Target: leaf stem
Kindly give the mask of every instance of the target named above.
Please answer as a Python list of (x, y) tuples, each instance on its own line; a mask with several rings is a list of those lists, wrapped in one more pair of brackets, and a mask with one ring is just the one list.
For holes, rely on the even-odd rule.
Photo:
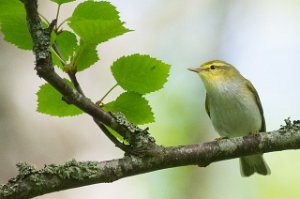
[[(58, 21), (59, 11), (60, 13), (60, 7), (61, 5), (59, 3), (56, 15), (56, 21)], [(56, 26), (56, 30), (58, 30), (57, 25)]]
[(52, 46), (51, 47), (53, 53), (54, 53), (64, 66), (67, 64), (63, 58), (61, 57), (63, 56), (60, 56), (56, 49)]
[(56, 29), (57, 29), (57, 32), (61, 27), (68, 19), (67, 17), (66, 19), (65, 19), (58, 25)]
[(124, 143), (123, 143), (116, 137), (111, 133), (105, 125), (95, 118), (94, 119), (95, 122), (98, 126), (103, 132), (115, 145), (117, 147), (126, 152), (132, 151), (132, 150), (129, 145), (127, 145)]
[[(84, 96), (85, 96), (83, 91), (77, 79), (76, 75), (76, 71), (66, 71), (73, 84), (78, 92)], [(63, 65), (66, 66), (67, 64), (64, 60), (55, 43), (54, 43), (52, 47), (51, 45), (51, 48), (56, 56), (57, 56)]]
[(41, 18), (49, 25), (50, 23), (45, 16), (44, 16), (40, 13), (38, 13)]
[(101, 106), (103, 101), (112, 91), (114, 89), (120, 84), (116, 83), (113, 87), (110, 88), (107, 92), (100, 100), (95, 103), (100, 106)]

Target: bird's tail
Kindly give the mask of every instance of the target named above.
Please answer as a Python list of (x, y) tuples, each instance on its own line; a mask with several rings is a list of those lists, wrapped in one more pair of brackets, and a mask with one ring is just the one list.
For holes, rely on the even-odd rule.
[(262, 155), (253, 155), (249, 156), (245, 156), (240, 158), (240, 167), (241, 175), (245, 177), (246, 177), (250, 176), (256, 172), (257, 173), (263, 175), (269, 175), (271, 172), (267, 164), (264, 160)]

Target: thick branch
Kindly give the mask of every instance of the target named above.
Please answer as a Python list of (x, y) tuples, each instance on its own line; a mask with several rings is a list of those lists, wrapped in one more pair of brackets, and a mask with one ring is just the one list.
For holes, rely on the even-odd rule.
[(34, 169), (34, 167), (24, 163), (18, 165), (20, 171), (17, 177), (10, 180), (7, 184), (0, 187), (0, 199), (9, 199), (28, 198), (52, 192), (94, 184), (112, 182), (122, 178), (135, 175), (159, 170), (174, 167), (189, 165), (195, 165), (206, 166), (213, 162), (228, 159), (236, 158), (242, 156), (291, 149), (300, 149), (300, 123), (297, 121), (277, 131), (227, 139), (195, 145), (162, 148), (151, 156), (147, 157), (126, 156), (124, 158), (100, 162), (78, 162), (74, 160), (60, 166), (54, 165), (47, 165), (42, 169), (38, 171)]

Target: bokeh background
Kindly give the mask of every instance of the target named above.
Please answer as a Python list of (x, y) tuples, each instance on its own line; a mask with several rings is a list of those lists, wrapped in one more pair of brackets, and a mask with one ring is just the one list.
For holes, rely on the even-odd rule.
[[(150, 131), (161, 145), (178, 145), (199, 143), (211, 140), (218, 137), (211, 124), (204, 110), (204, 102), (205, 90), (199, 78), (187, 70), (188, 67), (196, 67), (203, 62), (213, 59), (221, 59), (233, 64), (254, 84), (260, 95), (263, 104), (268, 130), (278, 129), (284, 122), (284, 118), (300, 119), (300, 64), (299, 60), (300, 44), (300, 1), (296, 0), (281, 1), (277, 0), (184, 0), (163, 1), (155, 0), (129, 0), (125, 1), (111, 0), (120, 12), (121, 17), (127, 27), (136, 30), (111, 40), (99, 46), (100, 61), (93, 67), (79, 74), (79, 79), (86, 94), (94, 101), (98, 99), (115, 83), (110, 72), (110, 66), (114, 60), (121, 56), (136, 53), (148, 54), (172, 65), (169, 80), (163, 89), (147, 96), (155, 112), (156, 122), (150, 125)], [(49, 163), (61, 164), (73, 158), (80, 160), (105, 160), (121, 157), (122, 153), (99, 130), (88, 115), (62, 118), (52, 117), (36, 112), (36, 93), (39, 87), (44, 81), (37, 76), (34, 70), (34, 57), (31, 51), (20, 51), (14, 46), (5, 42), (0, 34), (0, 179), (0, 183), (4, 183), (11, 177), (17, 175), (16, 162), (28, 161), (40, 168)], [(230, 199), (299, 198), (300, 158), (300, 151), (284, 151), (265, 154), (266, 159), (272, 171), (272, 175), (267, 177), (257, 176), (242, 178), (239, 172), (238, 160), (231, 160), (214, 163), (205, 168), (200, 168), (193, 166), (164, 170), (123, 179), (109, 184), (100, 184), (39, 196), (38, 199), (123, 198), (140, 199), (157, 198), (170, 199), (195, 198)], [(40, 12), (50, 19), (54, 18), (56, 6), (53, 2), (42, 0), (40, 4)], [(80, 0), (62, 7), (60, 21), (69, 16)], [(121, 92), (117, 89), (108, 97), (107, 101), (114, 99)]]

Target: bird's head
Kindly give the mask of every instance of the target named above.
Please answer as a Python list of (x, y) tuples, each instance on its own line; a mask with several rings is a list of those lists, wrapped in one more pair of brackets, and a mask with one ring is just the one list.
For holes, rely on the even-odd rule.
[(195, 68), (191, 68), (188, 70), (195, 72), (200, 76), (203, 81), (205, 85), (216, 86), (216, 84), (220, 84), (233, 81), (242, 79), (242, 77), (238, 70), (233, 66), (230, 64), (223, 61), (218, 60), (214, 60), (205, 63), (200, 66), (201, 67)]

